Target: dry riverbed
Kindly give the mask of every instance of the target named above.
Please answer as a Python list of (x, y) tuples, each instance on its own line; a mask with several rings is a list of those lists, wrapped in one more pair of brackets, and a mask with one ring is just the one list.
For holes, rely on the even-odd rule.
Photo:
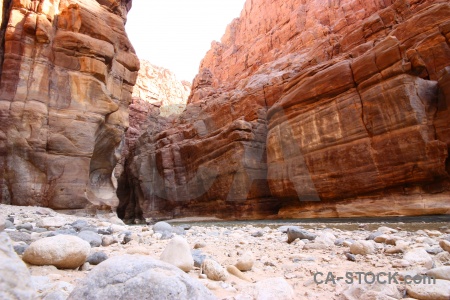
[[(404, 224), (389, 225), (377, 224), (354, 226), (355, 224), (290, 224), (286, 226), (262, 226), (230, 224), (222, 226), (208, 225), (185, 225), (181, 223), (134, 226), (126, 226), (112, 214), (89, 216), (84, 213), (77, 215), (66, 215), (44, 208), (0, 205), (0, 227), (5, 227), (0, 235), (3, 244), (0, 248), (0, 265), (8, 264), (8, 268), (0, 267), (0, 298), (7, 299), (18, 292), (23, 299), (32, 299), (33, 292), (37, 299), (77, 299), (85, 289), (114, 299), (117, 280), (121, 280), (119, 291), (126, 291), (128, 296), (137, 295), (141, 276), (143, 285), (152, 287), (151, 280), (169, 280), (158, 285), (173, 289), (173, 295), (202, 299), (343, 299), (450, 299), (450, 230), (448, 222), (411, 226)], [(160, 258), (186, 271), (175, 270), (165, 265), (152, 266), (160, 263)], [(158, 276), (143, 275), (147, 264)], [(99, 280), (100, 276), (113, 277), (114, 282)], [(425, 281), (431, 277), (438, 278), (430, 283)], [(141, 266), (132, 264), (134, 260), (142, 262)], [(118, 276), (101, 274), (114, 274), (118, 268)], [(72, 252), (66, 257), (63, 251)], [(347, 225), (356, 227), (350, 231)], [(10, 242), (14, 250), (7, 247)], [(25, 269), (22, 260), (27, 262)]]

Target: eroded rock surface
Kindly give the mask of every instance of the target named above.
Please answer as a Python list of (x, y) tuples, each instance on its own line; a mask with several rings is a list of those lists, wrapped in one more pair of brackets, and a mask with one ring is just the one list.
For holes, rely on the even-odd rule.
[(202, 62), (186, 109), (181, 116), (170, 124), (152, 125), (136, 142), (136, 150), (130, 160), (127, 200), (140, 217), (206, 215), (234, 218), (260, 218), (276, 214), (280, 217), (333, 217), (397, 215), (442, 214), (450, 212), (448, 151), (450, 143), (449, 125), (450, 65), (450, 3), (440, 0), (410, 1), (404, 0), (363, 3), (351, 0), (337, 1), (282, 1), (254, 0), (247, 1), (241, 15), (230, 24), (220, 43), (214, 43)]
[(0, 202), (17, 205), (34, 205), (50, 207), (55, 209), (104, 208), (115, 208), (119, 203), (115, 190), (116, 180), (112, 175), (117, 162), (124, 131), (128, 126), (128, 107), (139, 67), (139, 62), (125, 32), (124, 25), (128, 11), (131, 7), (131, 0), (92, 1), (88, 0), (54, 0), (28, 1), (3, 1), (5, 21), (2, 27), (4, 31), (3, 63), (0, 90)]

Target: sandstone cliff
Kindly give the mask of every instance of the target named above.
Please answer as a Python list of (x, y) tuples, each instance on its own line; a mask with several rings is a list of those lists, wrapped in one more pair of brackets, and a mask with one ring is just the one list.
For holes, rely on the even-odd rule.
[(132, 102), (129, 107), (129, 127), (126, 132), (124, 146), (122, 150), (122, 155), (120, 163), (116, 169), (116, 175), (119, 179), (119, 186), (117, 193), (121, 201), (117, 211), (120, 217), (128, 220), (142, 217), (142, 211), (136, 206), (134, 202), (130, 202), (133, 197), (134, 190), (129, 188), (135, 184), (133, 178), (128, 176), (130, 167), (131, 159), (135, 154), (135, 143), (142, 135), (148, 131), (153, 132), (159, 132), (169, 127), (172, 123), (176, 121), (177, 116), (185, 109), (188, 97), (190, 93), (190, 83), (185, 81), (181, 81), (177, 79), (175, 74), (167, 69), (153, 65), (149, 61), (140, 60), (140, 68), (132, 96)]
[(439, 214), (450, 212), (449, 156), (450, 134), (450, 4), (444, 0), (400, 0), (370, 1), (348, 0), (312, 1), (292, 0), (282, 1), (248, 0), (240, 16), (229, 25), (221, 43), (214, 43), (202, 62), (186, 109), (176, 123), (148, 129), (137, 141), (129, 172), (133, 184), (128, 186), (134, 210), (145, 217), (156, 216), (168, 217), (198, 214), (245, 218), (258, 218), (277, 214), (281, 217), (354, 216)]
[(149, 61), (141, 60), (140, 68), (135, 86), (133, 90), (133, 98), (140, 99), (145, 102), (153, 104), (160, 107), (162, 117), (173, 114), (179, 115), (185, 108), (187, 100), (191, 90), (191, 83), (184, 81), (179, 81), (174, 73), (167, 69), (153, 65)]
[(116, 195), (116, 179), (112, 174), (118, 160), (124, 131), (128, 126), (128, 108), (140, 63), (125, 33), (124, 25), (128, 11), (131, 7), (131, 0), (14, 0), (3, 1), (4, 15), (8, 18), (2, 24), (3, 41), (2, 50), (3, 65), (1, 74), (0, 99), (0, 202), (17, 205), (37, 205), (60, 209), (71, 209), (93, 207), (117, 207), (119, 201)]

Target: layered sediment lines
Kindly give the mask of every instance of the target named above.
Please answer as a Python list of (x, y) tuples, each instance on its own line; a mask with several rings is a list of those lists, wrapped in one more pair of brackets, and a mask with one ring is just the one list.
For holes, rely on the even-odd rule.
[(3, 21), (2, 68), (0, 90), (0, 202), (15, 205), (33, 205), (50, 207), (56, 209), (101, 208), (107, 209), (117, 207), (119, 203), (116, 193), (117, 179), (112, 174), (120, 156), (120, 150), (125, 130), (128, 126), (128, 108), (139, 68), (139, 61), (125, 32), (124, 26), (128, 11), (131, 7), (131, 0), (66, 0), (18, 1), (3, 1)]
[(246, 3), (240, 17), (229, 25), (221, 43), (214, 43), (202, 62), (186, 109), (176, 121), (148, 131), (137, 140), (129, 174), (133, 181), (130, 205), (144, 217), (170, 217), (194, 215), (213, 215), (229, 218), (298, 217), (327, 217), (442, 214), (450, 212), (449, 174), (450, 116), (450, 4), (446, 1), (410, 1), (406, 0), (365, 2), (345, 0), (337, 1), (281, 1), (253, 0)]

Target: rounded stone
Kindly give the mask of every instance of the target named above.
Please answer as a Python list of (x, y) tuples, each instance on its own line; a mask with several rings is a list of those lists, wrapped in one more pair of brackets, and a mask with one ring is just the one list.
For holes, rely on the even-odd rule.
[(228, 278), (228, 273), (226, 271), (220, 264), (215, 261), (211, 259), (205, 259), (202, 264), (201, 269), (202, 267), (202, 271), (207, 277), (209, 279), (217, 281), (224, 281)]
[(176, 237), (172, 238), (161, 255), (160, 259), (177, 267), (186, 272), (188, 272), (194, 268), (194, 261), (190, 249), (189, 245), (184, 238), (179, 236), (174, 236)]
[(34, 242), (25, 251), (22, 259), (29, 264), (42, 266), (43, 265), (52, 265), (61, 269), (73, 269), (82, 265), (86, 260), (90, 252), (91, 247), (90, 247), (89, 243), (77, 237), (68, 235), (58, 235), (56, 236), (44, 238)]
[(196, 279), (192, 278), (179, 269), (167, 263), (153, 259), (147, 256), (135, 255), (124, 255), (110, 258), (97, 266), (89, 273), (87, 277), (80, 282), (69, 296), (68, 300), (88, 299), (92, 300), (115, 299), (206, 299), (216, 299), (212, 293)]
[(375, 252), (375, 247), (373, 242), (371, 241), (367, 241), (363, 240), (365, 241), (355, 241), (350, 247), (350, 252), (353, 254), (357, 254), (364, 255), (371, 254)]

